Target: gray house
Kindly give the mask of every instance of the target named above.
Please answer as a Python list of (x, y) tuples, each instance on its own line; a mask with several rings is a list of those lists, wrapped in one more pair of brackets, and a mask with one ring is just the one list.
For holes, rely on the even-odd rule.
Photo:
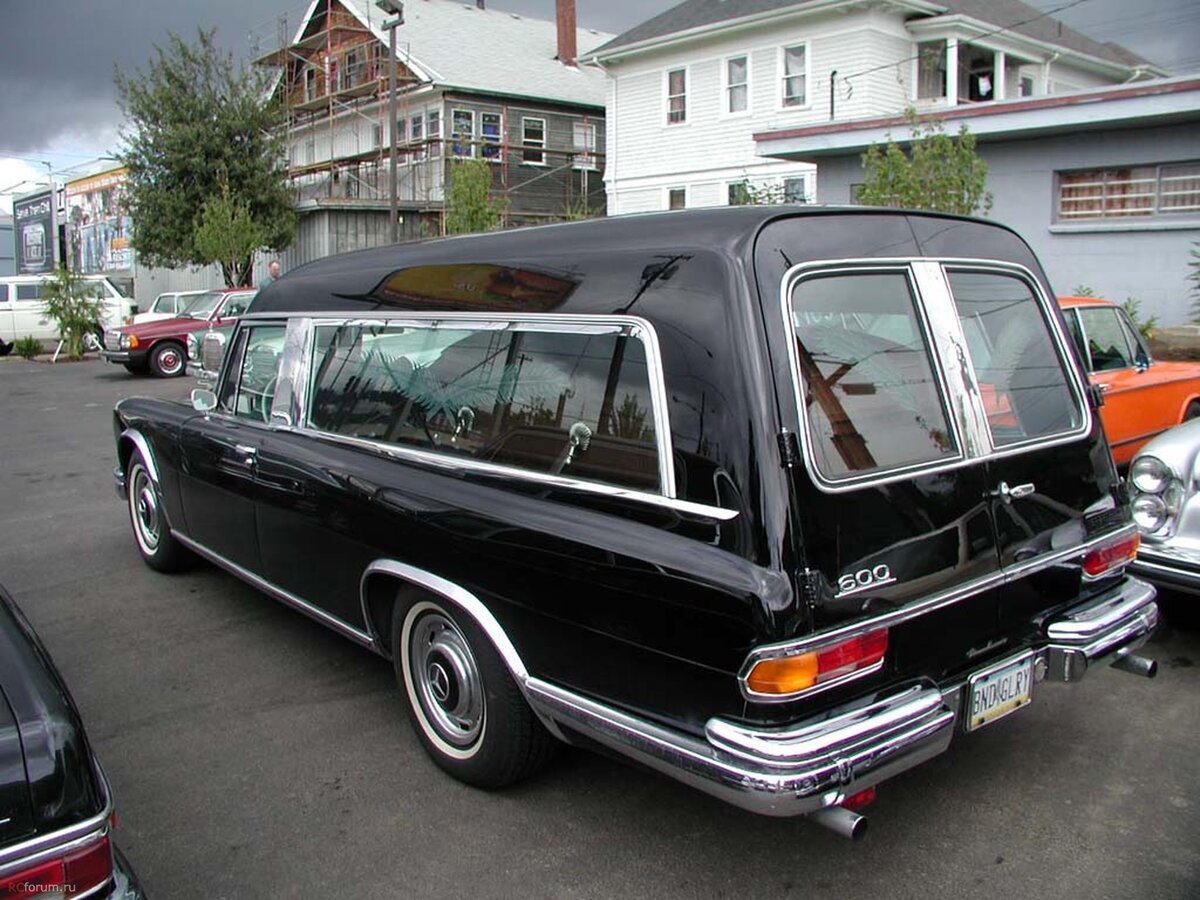
[[(990, 218), (1016, 228), (1039, 254), (1058, 293), (1070, 294), (1082, 285), (1114, 300), (1140, 299), (1144, 315), (1158, 315), (1161, 325), (1183, 324), (1190, 316), (1188, 254), (1200, 239), (1200, 78), (1192, 76), (1096, 88), (1056, 95), (959, 106), (938, 111), (949, 132), (964, 124), (978, 137), (978, 151), (989, 165), (988, 186), (995, 196)], [(901, 115), (760, 132), (755, 135), (758, 152), (765, 157), (817, 163), (819, 172), (818, 203), (854, 203), (856, 186), (864, 180), (861, 155), (870, 144), (903, 139), (910, 133)]]

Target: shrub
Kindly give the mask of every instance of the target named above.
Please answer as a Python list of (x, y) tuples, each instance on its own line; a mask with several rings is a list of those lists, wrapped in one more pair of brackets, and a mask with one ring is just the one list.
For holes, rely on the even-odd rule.
[(59, 268), (54, 277), (43, 280), (42, 295), (47, 315), (56, 321), (60, 337), (64, 340), (66, 353), (69, 358), (82, 359), (86, 348), (85, 335), (94, 330), (104, 304), (95, 295), (95, 288), (64, 266)]
[(21, 357), (27, 360), (31, 360), (42, 352), (42, 346), (39, 340), (31, 336), (26, 336), (17, 340), (14, 345), (14, 352)]

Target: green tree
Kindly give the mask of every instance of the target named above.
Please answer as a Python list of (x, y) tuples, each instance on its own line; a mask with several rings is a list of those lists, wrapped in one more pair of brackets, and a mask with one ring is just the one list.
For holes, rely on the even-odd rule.
[(911, 107), (905, 114), (912, 135), (906, 149), (890, 137), (886, 146), (872, 145), (862, 157), (866, 177), (857, 197), (863, 204), (968, 214), (986, 214), (992, 206), (992, 194), (985, 190), (988, 165), (976, 152), (976, 139), (963, 124), (956, 137), (946, 134), (942, 123), (934, 118), (923, 122)]
[(731, 199), (731, 205), (772, 205), (784, 203), (786, 199), (784, 184), (777, 182), (768, 182), (756, 184), (746, 178), (732, 186), (733, 192)]
[(451, 180), (446, 213), (446, 234), (467, 234), (495, 230), (501, 227), (507, 202), (491, 199), (492, 177), (492, 166), (485, 161), (478, 159), (456, 160), (451, 166)]
[(227, 182), (222, 182), (220, 193), (209, 197), (204, 203), (196, 222), (195, 245), (200, 255), (215, 262), (220, 266), (227, 285), (238, 286), (249, 284), (252, 278), (252, 262), (254, 252), (265, 246), (268, 236), (266, 229), (252, 217), (248, 203), (232, 197)]
[[(166, 47), (158, 47), (147, 69), (131, 76), (118, 71), (115, 76), (118, 95), (129, 125), (123, 136), (127, 149), (118, 158), (129, 170), (128, 196), (135, 225), (132, 244), (144, 265), (172, 267), (221, 263), (229, 286), (242, 286), (250, 278), (252, 249), (237, 265), (227, 268), (227, 242), (213, 242), (211, 228), (203, 243), (197, 240), (206, 204), (228, 202), (261, 233), (259, 246), (277, 250), (289, 245), (295, 233), (295, 212), (287, 185), (282, 130), (282, 108), (271, 100), (267, 76), (235, 65), (230, 54), (215, 48), (212, 31), (201, 30), (194, 45), (171, 33)], [(220, 210), (212, 209), (210, 227)]]
[(42, 297), (47, 315), (56, 321), (60, 337), (65, 343), (66, 355), (72, 359), (82, 359), (86, 348), (85, 335), (95, 331), (104, 304), (97, 296), (96, 288), (65, 266), (61, 266), (53, 277), (42, 280)]

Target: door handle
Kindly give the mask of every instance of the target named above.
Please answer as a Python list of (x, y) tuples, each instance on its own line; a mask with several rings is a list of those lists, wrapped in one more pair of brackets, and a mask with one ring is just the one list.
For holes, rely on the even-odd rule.
[(228, 460), (230, 463), (239, 467), (249, 469), (254, 467), (256, 460), (256, 455), (257, 451), (254, 447), (242, 445), (234, 445), (234, 455)]
[(1010, 487), (1006, 482), (1002, 481), (996, 489), (991, 492), (989, 496), (993, 498), (999, 499), (1006, 503), (1011, 503), (1012, 499), (1020, 499), (1034, 494), (1036, 490), (1036, 486), (1032, 483), (1022, 484)]

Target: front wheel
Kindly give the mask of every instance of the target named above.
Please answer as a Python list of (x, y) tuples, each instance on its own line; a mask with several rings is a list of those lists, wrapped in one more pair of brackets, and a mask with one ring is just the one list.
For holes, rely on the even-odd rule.
[(471, 618), (439, 601), (421, 600), (397, 608), (393, 624), (393, 646), (397, 678), (407, 697), (407, 713), (424, 748), (440, 768), (461, 781), (483, 788), (499, 788), (533, 775), (550, 761), (558, 744), (533, 713), (492, 644)]
[(128, 468), (127, 497), (131, 526), (139, 552), (148, 566), (160, 572), (169, 573), (183, 570), (191, 559), (190, 552), (172, 535), (168, 526), (157, 484), (152, 479), (140, 451), (135, 451)]
[(1187, 422), (1200, 416), (1200, 401), (1196, 400), (1192, 400), (1188, 405), (1185, 411), (1182, 421)]
[(151, 372), (158, 377), (175, 377), (184, 374), (186, 362), (186, 355), (182, 346), (173, 342), (164, 342), (153, 349), (150, 355), (149, 364)]

